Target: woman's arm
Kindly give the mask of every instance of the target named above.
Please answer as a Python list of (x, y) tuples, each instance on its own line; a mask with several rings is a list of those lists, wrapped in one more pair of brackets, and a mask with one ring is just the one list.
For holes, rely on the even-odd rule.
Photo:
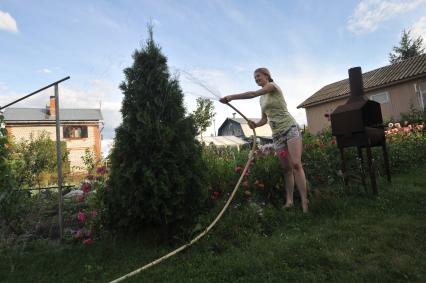
[(275, 90), (275, 88), (274, 84), (270, 83), (269, 83), (260, 89), (256, 91), (250, 91), (238, 94), (237, 94), (226, 96), (220, 99), (220, 102), (225, 103), (229, 102), (233, 100), (245, 99), (249, 99), (266, 94)]
[(250, 128), (254, 129), (254, 128), (263, 126), (264, 125), (267, 123), (267, 118), (266, 114), (262, 112), (262, 117), (260, 121), (256, 123), (252, 121), (249, 121), (248, 123)]

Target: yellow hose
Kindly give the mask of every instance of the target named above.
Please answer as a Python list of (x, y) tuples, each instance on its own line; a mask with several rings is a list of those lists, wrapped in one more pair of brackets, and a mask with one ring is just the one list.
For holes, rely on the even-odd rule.
[[(254, 154), (256, 146), (256, 133), (253, 128), (253, 145), (250, 152), (249, 151), (248, 161), (247, 161), (239, 179), (229, 198), (224, 206), (217, 216), (209, 226), (202, 232), (188, 243), (167, 254), (162, 257), (155, 260), (125, 275), (110, 282), (113, 283), (120, 282), (141, 272), (163, 261), (168, 258), (173, 256), (185, 249), (191, 246), (208, 233), (219, 220), (221, 218), (233, 199), (246, 173), (250, 166), (250, 163), (254, 157)], [(232, 108), (244, 118), (247, 122), (249, 121), (242, 113), (229, 103), (225, 103)]]

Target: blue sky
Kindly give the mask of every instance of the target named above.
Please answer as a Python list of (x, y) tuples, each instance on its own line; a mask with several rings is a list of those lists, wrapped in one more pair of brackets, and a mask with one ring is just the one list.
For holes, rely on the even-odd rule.
[[(180, 76), (181, 85), (185, 93), (185, 102), (188, 112), (194, 111), (196, 95), (207, 96), (211, 95), (178, 71), (185, 70), (204, 82), (218, 94), (223, 95), (257, 89), (252, 77), (253, 70), (262, 66), (269, 68), (274, 79), (284, 91), (290, 111), (302, 125), (306, 120), (304, 110), (297, 110), (296, 106), (323, 86), (347, 77), (347, 69), (354, 66), (361, 66), (365, 72), (388, 64), (388, 54), (398, 42), (403, 29), (411, 29), (415, 36), (426, 36), (426, 0), (376, 0), (346, 1), (330, 0), (326, 1), (308, 0), (299, 1), (245, 0), (174, 1), (170, 0), (130, 1), (46, 1), (0, 0), (0, 106), (12, 100), (68, 75), (72, 78), (60, 87), (62, 107), (96, 108), (101, 105), (105, 120), (104, 139), (105, 149), (114, 135), (114, 128), (119, 125), (121, 116), (119, 111), (123, 95), (117, 87), (123, 79), (122, 70), (132, 63), (131, 56), (132, 52), (143, 45), (147, 37), (147, 22), (152, 21), (154, 25), (154, 38), (167, 57), (171, 72)], [(235, 106), (250, 117), (261, 117), (258, 99), (234, 102)], [(215, 120), (216, 130), (234, 111), (215, 101)], [(14, 107), (44, 107), (52, 90), (19, 104)], [(214, 131), (212, 126), (205, 134), (209, 135)]]

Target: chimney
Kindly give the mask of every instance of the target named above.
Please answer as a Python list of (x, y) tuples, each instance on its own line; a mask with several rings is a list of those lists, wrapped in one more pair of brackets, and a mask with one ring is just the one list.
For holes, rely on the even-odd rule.
[(49, 114), (52, 116), (56, 116), (56, 111), (55, 113), (56, 108), (55, 101), (55, 96), (50, 96), (50, 101)]
[(232, 113), (234, 120), (235, 118), (236, 113)]
[(347, 102), (354, 102), (359, 100), (360, 99), (364, 99), (364, 91), (362, 75), (361, 67), (356, 67), (349, 69), (349, 74), (350, 92), (351, 90), (349, 101)]

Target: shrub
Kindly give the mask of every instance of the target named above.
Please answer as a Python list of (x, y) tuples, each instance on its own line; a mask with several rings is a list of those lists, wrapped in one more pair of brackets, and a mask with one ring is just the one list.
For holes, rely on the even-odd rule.
[(111, 155), (111, 169), (109, 182), (103, 198), (106, 213), (104, 218), (106, 225), (119, 231), (141, 231), (149, 229), (161, 232), (164, 238), (169, 238), (191, 224), (194, 215), (198, 213), (205, 199), (204, 182), (205, 167), (201, 158), (201, 148), (195, 139), (196, 131), (193, 120), (189, 117), (185, 117), (185, 109), (183, 105), (183, 94), (176, 79), (169, 76), (166, 58), (155, 43), (150, 29), (150, 36), (146, 45), (140, 50), (136, 50), (133, 55), (134, 62), (132, 66), (124, 70), (126, 79), (120, 87), (124, 94), (122, 109), (123, 122), (116, 130), (114, 145)]

